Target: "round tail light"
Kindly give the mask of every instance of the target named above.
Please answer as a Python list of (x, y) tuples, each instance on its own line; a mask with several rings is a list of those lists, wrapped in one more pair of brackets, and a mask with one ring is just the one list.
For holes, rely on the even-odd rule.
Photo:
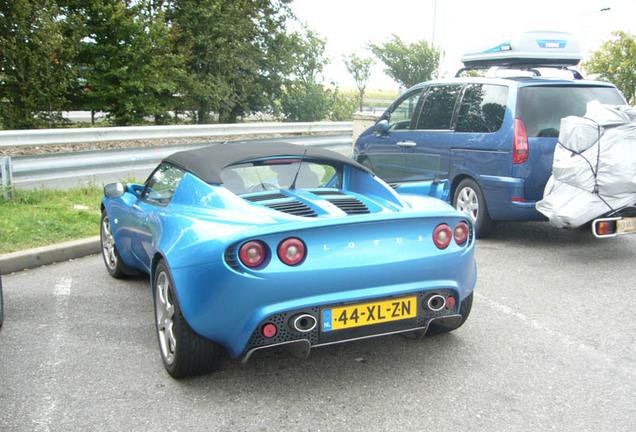
[(440, 249), (445, 249), (450, 243), (453, 237), (451, 228), (446, 224), (439, 224), (435, 229), (433, 233), (433, 240), (436, 246)]
[(300, 239), (296, 238), (289, 238), (284, 240), (279, 244), (278, 249), (278, 255), (282, 262), (288, 265), (292, 266), (296, 265), (300, 263), (304, 260), (306, 253), (306, 248), (304, 243)]
[(246, 266), (250, 268), (254, 268), (260, 266), (265, 260), (267, 256), (267, 248), (263, 242), (259, 241), (248, 241), (240, 247), (239, 252), (239, 257), (242, 263)]
[(462, 221), (462, 222), (458, 223), (454, 230), (454, 235), (455, 241), (458, 245), (462, 245), (467, 241), (469, 233), (469, 228), (467, 223)]

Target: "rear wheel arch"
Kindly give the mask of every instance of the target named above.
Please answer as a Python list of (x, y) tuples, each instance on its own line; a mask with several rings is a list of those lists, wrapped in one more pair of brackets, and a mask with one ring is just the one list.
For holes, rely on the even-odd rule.
[(156, 331), (161, 355), (166, 370), (172, 377), (179, 378), (208, 373), (218, 368), (221, 353), (223, 348), (215, 342), (205, 338), (194, 331), (188, 323), (183, 314), (169, 266), (160, 254), (155, 254), (153, 261), (152, 281)]

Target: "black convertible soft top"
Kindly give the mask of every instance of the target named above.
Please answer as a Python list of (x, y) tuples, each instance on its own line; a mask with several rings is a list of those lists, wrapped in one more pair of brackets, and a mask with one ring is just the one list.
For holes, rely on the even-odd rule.
[(231, 143), (214, 145), (196, 149), (178, 152), (166, 157), (163, 161), (174, 165), (197, 176), (207, 183), (212, 184), (222, 184), (220, 174), (223, 169), (231, 165), (256, 159), (282, 157), (287, 156), (302, 157), (321, 161), (335, 165), (349, 165), (370, 173), (371, 171), (352, 159), (333, 151), (317, 147), (309, 147), (281, 142), (276, 143)]

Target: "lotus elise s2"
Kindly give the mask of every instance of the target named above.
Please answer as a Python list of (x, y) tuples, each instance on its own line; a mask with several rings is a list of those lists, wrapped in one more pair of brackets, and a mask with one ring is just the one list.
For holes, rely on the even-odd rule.
[(112, 183), (105, 186), (102, 206), (101, 237), (105, 267), (116, 279), (138, 272), (149, 273), (154, 301), (156, 330), (163, 364), (174, 378), (211, 372), (218, 364), (221, 350), (244, 360), (260, 349), (283, 346), (298, 356), (307, 356), (311, 348), (359, 339), (398, 333), (421, 335), (451, 331), (462, 325), (470, 313), (476, 276), (474, 253), (474, 229), (469, 215), (462, 214), (437, 197), (448, 189), (443, 180), (389, 186), (368, 167), (331, 150), (283, 143), (227, 143), (178, 152), (164, 159), (143, 185)]

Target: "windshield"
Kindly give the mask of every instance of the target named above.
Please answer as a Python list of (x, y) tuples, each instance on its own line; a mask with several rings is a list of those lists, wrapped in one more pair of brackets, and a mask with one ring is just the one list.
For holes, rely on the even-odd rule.
[(221, 172), (221, 178), (224, 186), (235, 194), (240, 194), (273, 190), (317, 188), (324, 187), (328, 184), (333, 187), (338, 187), (335, 175), (338, 172), (334, 166), (326, 164), (292, 158), (274, 159), (244, 163), (227, 167)]
[(625, 104), (625, 101), (617, 89), (610, 87), (580, 86), (537, 86), (535, 87), (525, 87), (519, 90), (517, 117), (523, 121), (526, 127), (528, 137), (558, 137), (560, 128), (560, 119), (569, 116), (585, 116), (588, 102), (596, 100), (604, 104), (619, 105)]

